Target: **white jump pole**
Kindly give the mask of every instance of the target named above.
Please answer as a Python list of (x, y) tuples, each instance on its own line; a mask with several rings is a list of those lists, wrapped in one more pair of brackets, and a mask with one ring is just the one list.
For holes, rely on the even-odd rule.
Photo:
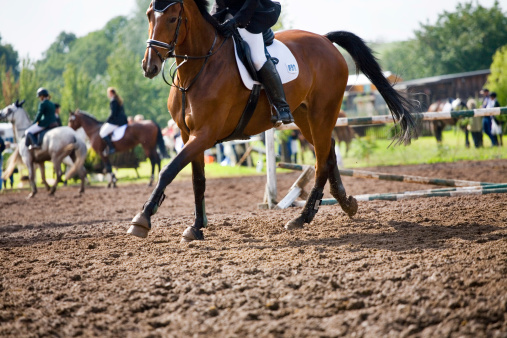
[(276, 167), (276, 159), (274, 139), (274, 129), (272, 128), (265, 132), (266, 159), (267, 179), (265, 195), (265, 199), (270, 210), (276, 206), (277, 192)]

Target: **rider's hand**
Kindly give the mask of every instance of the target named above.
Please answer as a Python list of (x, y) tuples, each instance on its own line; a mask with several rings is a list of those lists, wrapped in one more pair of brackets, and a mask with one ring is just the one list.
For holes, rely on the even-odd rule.
[(223, 36), (227, 38), (233, 35), (237, 26), (237, 24), (235, 20), (233, 19), (228, 19), (220, 25), (220, 31)]

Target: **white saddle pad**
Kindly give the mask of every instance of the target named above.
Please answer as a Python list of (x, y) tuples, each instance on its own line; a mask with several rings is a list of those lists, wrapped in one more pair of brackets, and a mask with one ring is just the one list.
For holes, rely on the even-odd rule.
[(124, 137), (126, 129), (128, 125), (126, 124), (115, 129), (112, 134), (111, 140), (114, 142), (116, 142), (120, 140)]
[[(277, 69), (283, 84), (295, 80), (299, 74), (299, 66), (294, 56), (287, 46), (278, 40), (275, 39), (271, 45), (267, 47), (269, 53), (273, 58), (277, 58), (279, 61), (277, 65)], [(236, 49), (236, 43), (234, 47), (237, 66), (244, 85), (251, 90), (255, 84), (259, 84), (259, 82), (253, 80), (249, 74), (246, 68), (239, 58)]]

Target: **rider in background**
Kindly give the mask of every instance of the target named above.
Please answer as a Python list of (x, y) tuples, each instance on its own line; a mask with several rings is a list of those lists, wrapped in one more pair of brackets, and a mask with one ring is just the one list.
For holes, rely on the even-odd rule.
[(111, 133), (117, 128), (128, 123), (127, 117), (124, 110), (122, 98), (118, 95), (116, 91), (112, 86), (107, 89), (107, 94), (110, 100), (110, 114), (106, 122), (102, 126), (99, 133), (101, 138), (107, 143), (107, 147), (104, 151), (104, 156), (106, 156), (114, 153), (115, 149), (111, 139)]
[(39, 88), (37, 92), (37, 96), (41, 102), (39, 103), (38, 110), (34, 123), (25, 132), (26, 139), (25, 140), (25, 145), (30, 149), (40, 149), (40, 146), (37, 142), (35, 135), (46, 129), (55, 127), (57, 122), (55, 114), (55, 105), (50, 101), (50, 97), (48, 91), (44, 88)]
[(61, 107), (59, 103), (55, 103), (55, 111), (56, 121), (58, 125), (58, 126), (62, 126), (62, 122), (60, 117), (60, 113)]
[(221, 25), (221, 33), (226, 37), (232, 36), (236, 28), (237, 28), (242, 39), (249, 45), (253, 64), (258, 73), (259, 79), (272, 103), (278, 112), (279, 120), (285, 124), (294, 122), (292, 114), (286, 99), (282, 83), (275, 65), (272, 60), (266, 57), (263, 33), (275, 25), (280, 15), (281, 7), (279, 3), (268, 0), (216, 0), (212, 12), (213, 16), (217, 18), (220, 22), (224, 21)]

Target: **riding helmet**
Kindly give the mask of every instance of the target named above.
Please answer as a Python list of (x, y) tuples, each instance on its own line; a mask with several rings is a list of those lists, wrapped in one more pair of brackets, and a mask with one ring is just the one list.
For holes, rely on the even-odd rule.
[(37, 90), (37, 97), (43, 96), (44, 97), (48, 97), (49, 95), (49, 94), (48, 90), (42, 87)]

